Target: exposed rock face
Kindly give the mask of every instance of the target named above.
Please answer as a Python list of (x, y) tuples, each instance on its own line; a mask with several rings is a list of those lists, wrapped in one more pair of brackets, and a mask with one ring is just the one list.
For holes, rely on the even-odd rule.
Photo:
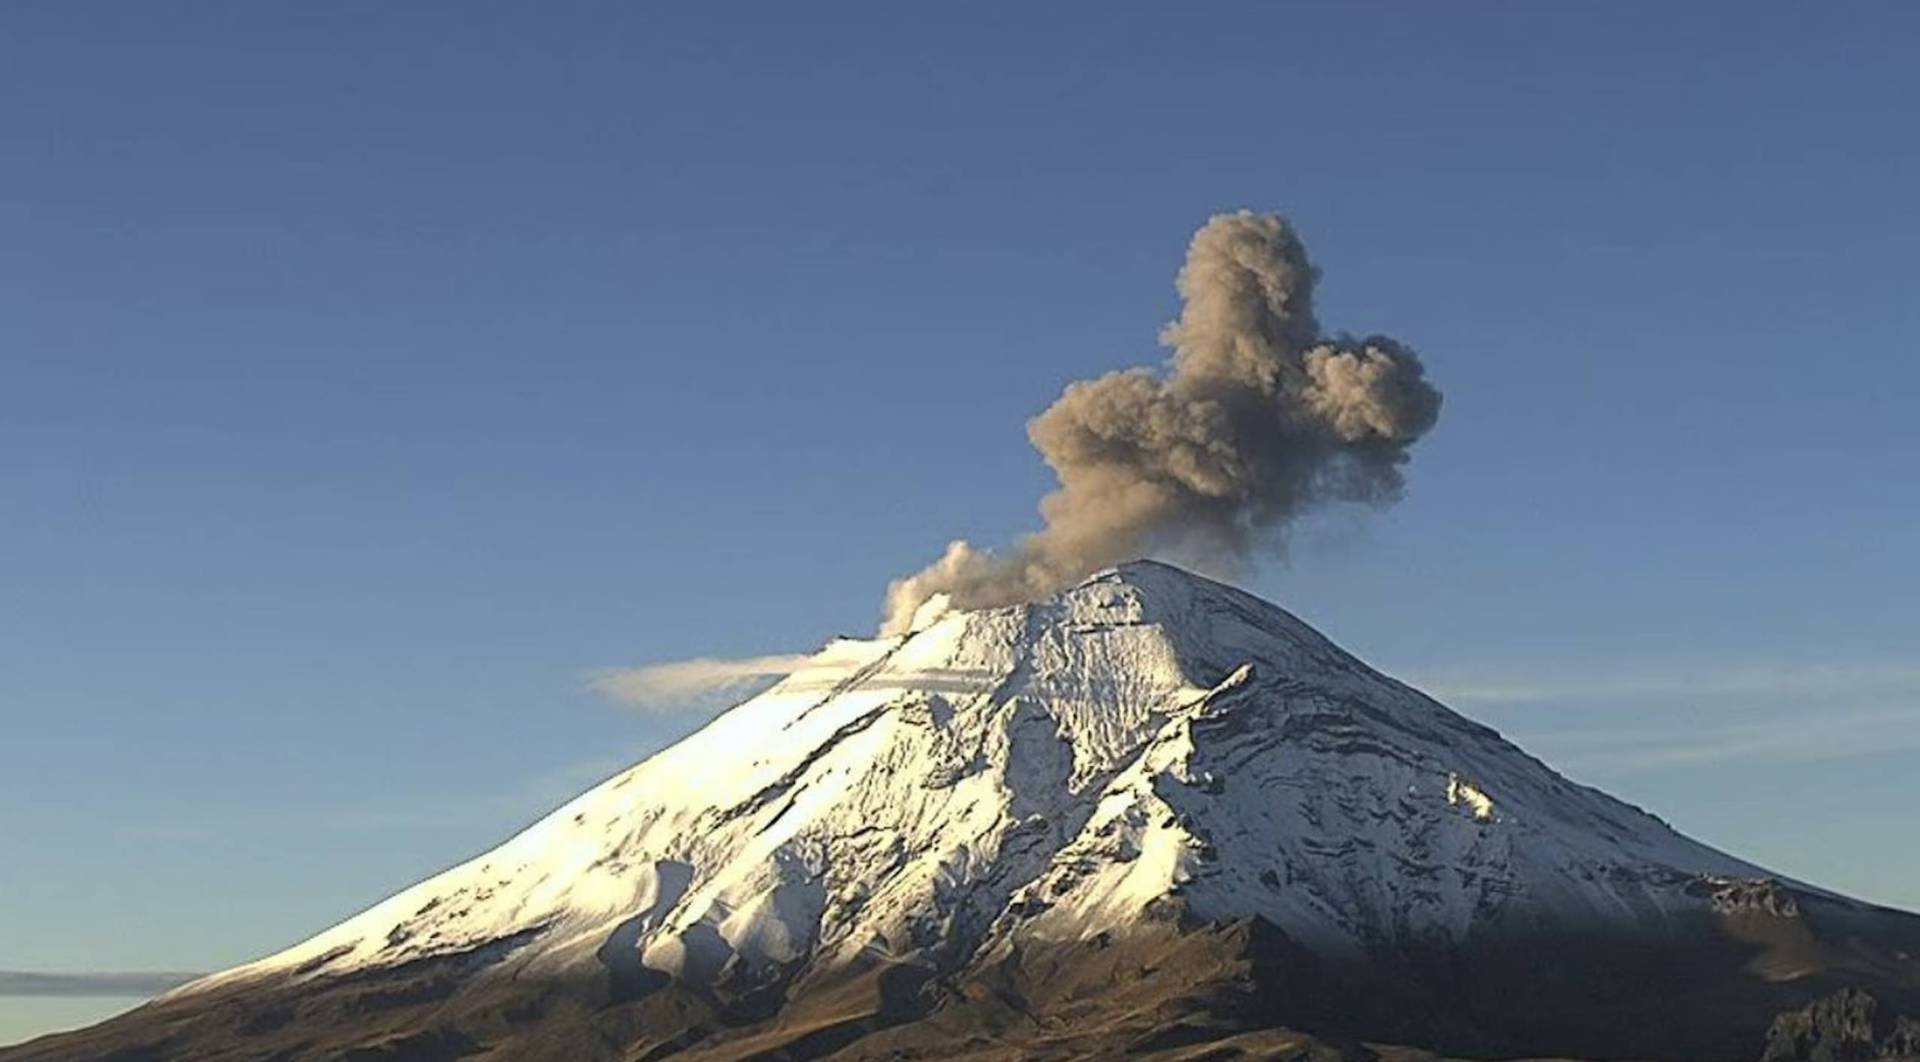
[(1920, 920), (1793, 883), (1684, 837), (1651, 815), (1563, 778), (1489, 730), (1367, 667), (1279, 608), (1160, 564), (1116, 568), (1037, 605), (936, 615), (902, 636), (830, 644), (806, 668), (682, 742), (588, 792), (505, 844), (278, 955), (211, 977), (96, 1029), (40, 1041), (0, 1058), (396, 1058), (1071, 1057), (1237, 1050), (1255, 1056), (1368, 1057), (1382, 1041), (1475, 1055), (1755, 1059), (1774, 1015), (1845, 987), (1863, 986), (1902, 1011), (1920, 998)]
[(1770, 1029), (1762, 1062), (1886, 1062), (1920, 1059), (1920, 1020), (1893, 1014), (1870, 993), (1857, 989), (1845, 989), (1799, 1010), (1778, 1016)]

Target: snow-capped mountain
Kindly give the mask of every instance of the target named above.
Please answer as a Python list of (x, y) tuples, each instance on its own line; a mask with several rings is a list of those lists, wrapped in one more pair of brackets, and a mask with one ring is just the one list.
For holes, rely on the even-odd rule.
[[(1562, 779), (1491, 732), (1361, 664), (1290, 616), (1234, 591), (1144, 562), (1103, 574), (1042, 605), (947, 614), (905, 637), (832, 643), (810, 665), (673, 747), (586, 793), (494, 851), (421, 884), (293, 949), (209, 982), (291, 971), (306, 979), (455, 952), (524, 932), (532, 937), (516, 959), (533, 967), (615, 961), (702, 981), (808, 957), (844, 959), (865, 951), (902, 959), (931, 948), (970, 954), (989, 938), (1022, 932), (1075, 940), (1131, 923), (1153, 902), (1178, 895), (1202, 918), (1265, 917), (1307, 945), (1351, 951), (1388, 938), (1464, 935), (1477, 921), (1518, 915), (1581, 922), (1642, 922), (1700, 902), (1690, 883), (1758, 877), (1764, 873), (1680, 836), (1651, 816)], [(617, 934), (622, 955), (601, 954)]]
[[(1757, 1055), (1768, 1015), (1836, 985), (1870, 985), (1905, 1004), (1920, 978), (1920, 921), (1787, 881), (1683, 836), (1650, 814), (1565, 779), (1486, 728), (1364, 665), (1278, 607), (1167, 566), (1143, 561), (1107, 571), (1042, 603), (974, 612), (925, 610), (909, 634), (830, 643), (800, 670), (673, 747), (601, 784), (494, 850), (419, 884), (287, 951), (192, 984), (116, 1023), (161, 1057), (248, 1057), (247, 1021), (261, 1046), (302, 1058), (361, 1048), (401, 1057), (530, 1057), (568, 1021), (583, 1033), (553, 1057), (661, 1057), (667, 1054), (906, 1057), (964, 1053), (950, 1035), (986, 1036), (983, 1052), (1044, 1053), (1005, 1014), (1151, 1033), (1170, 1022), (1237, 1036), (1288, 1022), (1334, 1032), (1502, 1050), (1661, 1049), (1655, 1029), (1600, 1030), (1563, 1012), (1588, 988), (1626, 1017), (1686, 1003), (1699, 1028), (1673, 1030), (1674, 1057), (1718, 1057), (1750, 1034)], [(1138, 1029), (1087, 1002), (1125, 983), (1143, 986), (1156, 1018)], [(1168, 1001), (1185, 993), (1210, 1023), (1195, 1024)], [(58, 1037), (21, 1058), (69, 1057)], [(1531, 1008), (1503, 1027), (1503, 996)], [(1678, 1001), (1668, 984), (1714, 980)], [(1342, 985), (1374, 1003), (1326, 998)]]

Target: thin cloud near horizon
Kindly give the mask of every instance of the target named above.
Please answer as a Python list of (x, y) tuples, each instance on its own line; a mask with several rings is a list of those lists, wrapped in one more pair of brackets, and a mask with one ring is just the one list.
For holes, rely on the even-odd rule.
[(139, 971), (52, 973), (15, 970), (0, 970), (0, 997), (128, 997), (156, 995), (199, 978), (203, 974), (173, 971)]
[(1542, 730), (1525, 733), (1524, 743), (1545, 753), (1559, 765), (1578, 771), (1612, 775), (1722, 763), (1808, 763), (1920, 750), (1920, 707), (1920, 703), (1885, 710), (1772, 716), (1723, 722), (1689, 729), (1644, 727), (1609, 730)]
[[(1666, 662), (1653, 666), (1627, 666), (1600, 672), (1571, 667), (1557, 672), (1519, 668), (1501, 675), (1500, 669), (1409, 676), (1407, 681), (1447, 704), (1505, 712), (1504, 721), (1528, 746), (1557, 764), (1577, 771), (1612, 775), (1731, 762), (1816, 762), (1920, 749), (1920, 668), (1902, 664), (1713, 663), (1689, 666)], [(1632, 711), (1615, 726), (1555, 729), (1550, 718), (1528, 710), (1577, 702), (1585, 704), (1612, 702)]]
[(1602, 670), (1584, 669), (1543, 670), (1485, 668), (1480, 673), (1412, 670), (1405, 681), (1441, 701), (1486, 704), (1514, 704), (1576, 700), (1666, 700), (1693, 696), (1720, 697), (1739, 695), (1829, 697), (1920, 695), (1920, 667), (1905, 665), (1843, 665), (1779, 663), (1713, 663), (1693, 665), (1666, 663), (1650, 667), (1629, 665)]

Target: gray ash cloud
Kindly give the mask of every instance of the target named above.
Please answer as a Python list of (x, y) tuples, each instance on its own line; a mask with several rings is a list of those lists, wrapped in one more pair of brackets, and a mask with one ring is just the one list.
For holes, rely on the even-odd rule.
[(1442, 400), (1412, 349), (1388, 337), (1322, 333), (1312, 305), (1318, 273), (1284, 218), (1242, 211), (1213, 217), (1194, 235), (1177, 282), (1183, 312), (1161, 335), (1173, 355), (1167, 369), (1133, 368), (1070, 384), (1056, 402), (1028, 423), (1028, 436), (1058, 477), (1059, 487), (1039, 503), (1045, 526), (998, 554), (956, 540), (937, 562), (889, 586), (883, 632), (905, 631), (919, 608), (938, 594), (960, 608), (995, 607), (1039, 598), (1111, 564), (1158, 552), (1216, 570), (1231, 567), (1313, 508), (1336, 500), (1384, 504), (1400, 496), (1409, 449), (1437, 420)]

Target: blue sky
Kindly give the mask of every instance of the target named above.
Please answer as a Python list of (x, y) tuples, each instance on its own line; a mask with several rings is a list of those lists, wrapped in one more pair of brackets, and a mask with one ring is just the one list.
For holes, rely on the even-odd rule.
[(1448, 398), (1439, 427), (1416, 448), (1407, 500), (1386, 514), (1327, 513), (1246, 580), (1382, 668), (1426, 685), (1551, 761), (1745, 857), (1880, 901), (1920, 908), (1912, 816), (1920, 800), (1920, 505), (1914, 340), (1916, 9), (1902, 5), (1282, 6), (687, 7), (15, 3), (0, 14), (0, 496), (0, 970), (214, 969), (279, 947), (494, 842), (571, 793), (695, 726), (698, 716), (620, 711), (585, 689), (593, 669), (689, 656), (788, 652), (873, 626), (885, 581), (930, 560), (952, 536), (1002, 544), (1029, 527), (1048, 478), (1021, 429), (1069, 380), (1154, 359), (1184, 241), (1211, 212), (1243, 206), (1289, 214), (1323, 270), (1322, 321), (1412, 342)]

